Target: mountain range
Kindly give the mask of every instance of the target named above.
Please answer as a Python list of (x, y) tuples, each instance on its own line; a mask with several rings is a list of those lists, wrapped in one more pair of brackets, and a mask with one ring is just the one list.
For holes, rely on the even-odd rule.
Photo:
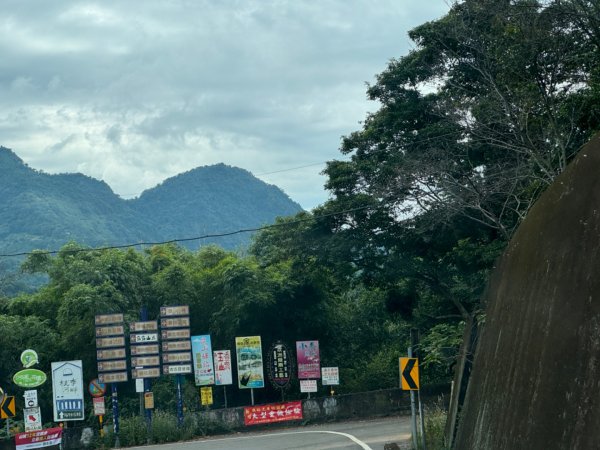
[[(302, 210), (300, 205), (293, 201), (278, 187), (263, 182), (246, 170), (221, 164), (196, 168), (168, 179), (133, 199), (122, 199), (104, 182), (79, 173), (49, 174), (29, 167), (10, 149), (0, 146), (0, 254), (26, 252), (35, 249), (55, 250), (71, 240), (90, 246), (108, 246), (142, 242), (157, 242), (231, 232), (272, 223), (276, 217), (292, 215)], [(241, 233), (223, 237), (189, 241), (184, 244), (192, 250), (208, 243), (215, 243), (226, 249), (234, 249), (249, 244), (249, 233)], [(0, 268), (7, 266), (0, 261)]]

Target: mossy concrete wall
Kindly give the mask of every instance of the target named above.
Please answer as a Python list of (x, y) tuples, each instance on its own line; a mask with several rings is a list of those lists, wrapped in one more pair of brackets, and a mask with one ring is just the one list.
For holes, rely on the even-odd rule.
[(460, 422), (455, 448), (460, 450), (543, 449), (587, 450), (600, 448), (600, 140), (598, 136), (581, 150), (577, 157), (540, 198), (517, 231), (493, 274), (487, 294), (487, 312), (485, 325), (476, 351), (474, 365)]

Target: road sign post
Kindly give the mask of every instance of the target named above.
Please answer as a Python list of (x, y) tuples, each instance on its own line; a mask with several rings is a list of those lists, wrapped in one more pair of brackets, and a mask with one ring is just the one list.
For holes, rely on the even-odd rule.
[(113, 383), (111, 385), (112, 411), (113, 411), (113, 428), (115, 436), (115, 448), (120, 447), (119, 436), (119, 418), (118, 397), (117, 384)]
[(178, 426), (182, 426), (184, 420), (182, 386), (183, 378), (183, 374), (193, 373), (192, 367), (191, 342), (189, 307), (188, 305), (181, 305), (177, 306), (164, 306), (160, 308), (160, 321), (161, 337), (163, 349), (162, 358), (164, 375), (176, 374), (177, 404), (177, 410)]
[(419, 390), (418, 371), (418, 360), (412, 357), (413, 354), (412, 347), (408, 347), (408, 358), (401, 357), (399, 361), (400, 371), (400, 383), (403, 390), (410, 390), (411, 418), (411, 431), (414, 449), (418, 448), (416, 413), (415, 390)]

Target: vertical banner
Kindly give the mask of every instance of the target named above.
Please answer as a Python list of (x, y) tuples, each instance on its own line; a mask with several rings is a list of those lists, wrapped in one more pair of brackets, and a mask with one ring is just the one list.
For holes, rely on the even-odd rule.
[(214, 358), (215, 380), (215, 385), (231, 385), (232, 383), (231, 350), (219, 350), (213, 352)]
[(277, 341), (270, 347), (268, 358), (268, 375), (274, 387), (281, 389), (287, 387), (290, 383), (292, 375), (292, 362), (291, 353), (286, 345), (282, 341)]
[(311, 341), (296, 341), (296, 348), (298, 368), (298, 379), (318, 379), (321, 377), (319, 347), (319, 342), (315, 340)]
[(264, 379), (262, 353), (261, 340), (260, 336), (251, 336), (249, 337), (236, 337), (236, 350), (238, 374), (238, 385), (240, 389), (264, 388)]
[(192, 344), (192, 353), (194, 368), (195, 386), (205, 386), (215, 384), (215, 379), (213, 367), (213, 360), (210, 335), (201, 335), (199, 336), (192, 336), (191, 340)]

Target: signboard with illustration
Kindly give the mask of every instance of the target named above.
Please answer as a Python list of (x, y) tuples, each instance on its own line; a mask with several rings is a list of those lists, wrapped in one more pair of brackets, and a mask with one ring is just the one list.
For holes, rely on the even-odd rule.
[(264, 388), (264, 379), (262, 353), (261, 340), (260, 336), (252, 336), (248, 337), (236, 337), (236, 350), (238, 374), (238, 385), (240, 389), (260, 388)]
[(199, 336), (192, 336), (191, 340), (192, 344), (192, 352), (194, 368), (194, 376), (196, 386), (205, 386), (215, 384), (215, 378), (213, 366), (213, 359), (210, 335), (201, 335)]
[(315, 340), (310, 341), (296, 341), (296, 348), (298, 368), (298, 379), (319, 379), (321, 376), (320, 365), (319, 342)]

